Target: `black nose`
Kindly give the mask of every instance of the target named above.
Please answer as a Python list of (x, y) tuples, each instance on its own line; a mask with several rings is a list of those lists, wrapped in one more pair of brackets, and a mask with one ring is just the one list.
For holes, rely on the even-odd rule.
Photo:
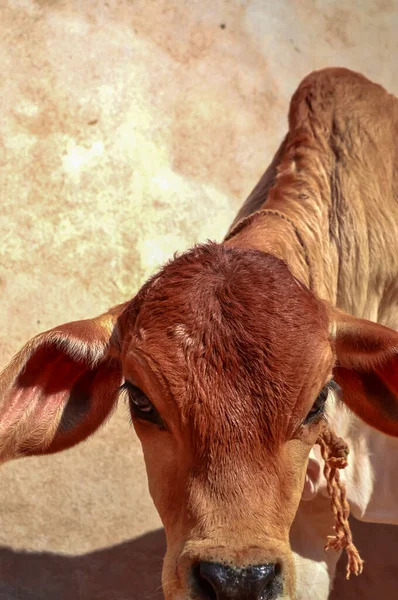
[(194, 569), (194, 580), (195, 586), (201, 600), (274, 600), (282, 591), (282, 581), (280, 575), (280, 566), (276, 564), (263, 564), (242, 568), (232, 567), (218, 563), (208, 562), (200, 562)]

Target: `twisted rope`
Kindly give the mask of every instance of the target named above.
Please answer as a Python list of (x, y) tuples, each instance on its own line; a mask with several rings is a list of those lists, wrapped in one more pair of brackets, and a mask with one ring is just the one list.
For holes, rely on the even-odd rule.
[(333, 432), (330, 428), (326, 428), (320, 435), (317, 441), (321, 449), (321, 453), (325, 462), (324, 471), (324, 475), (326, 479), (328, 493), (331, 499), (331, 506), (335, 519), (335, 526), (334, 524), (335, 535), (328, 536), (325, 551), (331, 548), (336, 551), (345, 550), (348, 558), (346, 573), (346, 578), (349, 579), (351, 574), (359, 575), (363, 569), (363, 562), (356, 547), (353, 543), (351, 531), (348, 520), (350, 512), (350, 508), (346, 496), (346, 491), (344, 483), (340, 479), (339, 469), (344, 469), (348, 463), (347, 458), (349, 453), (349, 449), (346, 443)]

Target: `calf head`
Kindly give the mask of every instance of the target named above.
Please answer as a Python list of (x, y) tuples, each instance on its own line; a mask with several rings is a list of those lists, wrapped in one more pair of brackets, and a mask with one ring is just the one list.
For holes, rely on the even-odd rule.
[(398, 435), (398, 386), (397, 365), (398, 333), (340, 312), (321, 301), (293, 277), (282, 261), (258, 251), (207, 244), (176, 258), (146, 283), (133, 300), (96, 319), (64, 325), (34, 338), (19, 354), (1, 376), (0, 426), (0, 457), (7, 458), (62, 450), (86, 438), (104, 421), (121, 393), (128, 399), (132, 420), (143, 447), (151, 494), (166, 529), (168, 548), (164, 566), (163, 585), (166, 600), (194, 598), (205, 600), (295, 598), (295, 576), (288, 534), (305, 486), (309, 453), (326, 424), (325, 411), (328, 394), (337, 379), (348, 406), (369, 423), (390, 435)]

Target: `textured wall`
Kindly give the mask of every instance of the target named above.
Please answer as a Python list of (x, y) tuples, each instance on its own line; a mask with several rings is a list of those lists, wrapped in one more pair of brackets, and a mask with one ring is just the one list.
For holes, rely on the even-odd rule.
[[(0, 366), (4, 365), (27, 339), (43, 330), (66, 321), (92, 316), (132, 296), (148, 275), (173, 252), (209, 238), (221, 239), (239, 206), (264, 170), (284, 133), (289, 98), (304, 74), (316, 68), (340, 64), (360, 71), (398, 93), (396, 56), (398, 48), (398, 6), (396, 1), (268, 0), (0, 0), (0, 201), (0, 291)], [(0, 600), (135, 599), (156, 598), (163, 545), (160, 523), (148, 495), (141, 450), (127, 421), (125, 407), (121, 406), (108, 425), (89, 442), (63, 454), (5, 465), (0, 474)]]

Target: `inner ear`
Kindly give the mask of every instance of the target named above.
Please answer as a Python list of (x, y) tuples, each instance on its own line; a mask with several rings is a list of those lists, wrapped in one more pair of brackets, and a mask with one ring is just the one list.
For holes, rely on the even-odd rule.
[(398, 437), (398, 332), (377, 323), (358, 318), (336, 309), (330, 308), (333, 336), (337, 362), (334, 371), (334, 378), (340, 386), (342, 391), (342, 399), (349, 408), (361, 419), (371, 426), (388, 435)]
[(71, 388), (68, 400), (63, 409), (60, 421), (57, 430), (58, 433), (70, 433), (78, 427), (87, 417), (91, 409), (91, 400), (94, 383), (98, 375), (98, 370), (83, 372)]
[[(18, 377), (15, 384), (20, 390), (20, 395), (27, 402), (33, 403), (42, 400), (37, 415), (42, 411), (48, 412), (60, 409), (62, 411), (56, 433), (69, 433), (86, 418), (90, 410), (90, 392), (98, 370), (87, 370), (87, 366), (73, 359), (65, 353), (52, 346), (43, 346), (36, 351), (28, 361), (24, 369)], [(51, 407), (48, 406), (47, 397), (51, 397)], [(66, 391), (68, 396), (66, 404), (63, 400)]]
[(343, 367), (336, 367), (334, 374), (335, 380), (339, 384), (343, 391), (343, 399), (347, 406), (363, 420), (372, 426), (380, 429), (388, 434), (398, 436), (398, 431), (397, 427), (398, 419), (398, 410), (397, 395), (398, 387), (395, 383), (398, 377), (394, 375), (394, 384), (395, 390), (391, 391), (392, 384), (388, 388), (384, 381), (383, 373), (379, 375), (376, 369), (370, 372), (358, 372), (352, 369), (347, 369)]
[(66, 324), (38, 335), (26, 344), (0, 375), (0, 460), (4, 461), (23, 456), (58, 452), (79, 443), (96, 431), (111, 413), (117, 401), (122, 375), (119, 354), (119, 337), (116, 333), (118, 314), (124, 309), (122, 305), (95, 319)]
[(15, 384), (25, 392), (39, 387), (43, 393), (54, 394), (66, 389), (70, 389), (74, 382), (87, 370), (87, 366), (81, 361), (73, 359), (65, 352), (54, 346), (44, 345), (36, 350), (34, 354), (30, 357), (23, 369), (17, 378)]

